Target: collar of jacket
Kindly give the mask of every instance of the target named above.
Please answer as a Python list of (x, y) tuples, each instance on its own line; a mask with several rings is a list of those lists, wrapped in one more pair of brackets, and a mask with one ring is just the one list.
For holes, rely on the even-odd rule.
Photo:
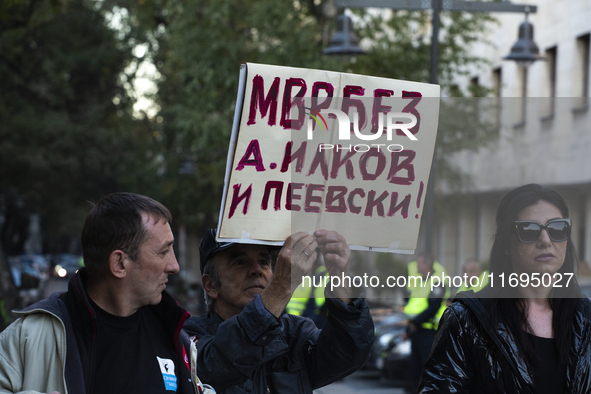
[[(85, 286), (87, 282), (87, 274), (85, 268), (81, 268), (70, 280), (68, 284), (68, 291), (60, 296), (69, 307), (77, 319), (72, 319), (73, 326), (85, 335), (90, 340), (94, 340), (97, 334), (96, 323), (96, 313), (89, 301)], [(166, 331), (174, 335), (175, 348), (178, 349), (178, 338), (184, 323), (190, 316), (189, 312), (179, 306), (177, 302), (164, 290), (162, 293), (162, 299), (159, 304), (147, 306), (164, 325)]]
[[(494, 301), (494, 296), (495, 294), (490, 287), (485, 287), (485, 288), (476, 293), (471, 290), (458, 295), (453, 301), (460, 301), (467, 305), (461, 300), (468, 299), (473, 299), (480, 303), (486, 311), (491, 311)], [(579, 302), (575, 308), (576, 312), (575, 321), (581, 325), (585, 322), (591, 322), (591, 300), (588, 298), (582, 295)], [(472, 308), (470, 308), (474, 314), (480, 315), (477, 311)]]
[[(573, 382), (575, 377), (580, 380), (577, 376), (577, 370), (581, 368), (579, 364), (588, 362), (587, 358), (579, 357), (589, 346), (591, 339), (591, 302), (588, 298), (584, 297), (579, 299), (575, 310), (576, 310), (572, 327), (574, 346), (569, 362), (571, 376), (567, 377)], [(459, 301), (467, 307), (483, 325), (483, 321), (491, 320), (482, 312), (491, 311), (495, 299), (491, 298), (492, 292), (490, 288), (486, 288), (476, 293), (470, 291), (459, 294), (454, 301)], [(511, 360), (516, 368), (520, 371), (520, 375), (525, 379), (527, 389), (533, 390), (533, 381), (524, 359), (519, 354), (515, 345), (515, 341), (511, 333), (508, 331), (503, 323), (498, 323), (493, 329), (498, 335), (496, 336), (501, 340), (501, 344), (510, 355)], [(475, 308), (474, 302), (480, 304), (482, 308)]]

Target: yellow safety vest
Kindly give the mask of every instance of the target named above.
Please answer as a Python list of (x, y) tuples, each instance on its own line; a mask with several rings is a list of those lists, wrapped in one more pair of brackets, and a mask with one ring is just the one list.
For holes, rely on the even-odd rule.
[[(429, 282), (425, 283), (421, 286), (411, 287), (411, 292), (409, 300), (407, 304), (404, 308), (404, 313), (411, 319), (417, 316), (428, 308), (428, 298), (431, 292), (431, 285), (432, 277), (430, 277)], [(447, 306), (445, 301), (449, 296), (449, 288), (445, 288), (445, 293), (442, 298), (441, 306), (433, 318), (428, 322), (421, 323), (421, 328), (432, 329), (437, 329), (437, 325)], [(421, 283), (418, 280), (417, 283)]]
[(479, 286), (473, 286), (475, 287), (470, 286), (470, 280), (468, 280), (468, 283), (463, 283), (459, 288), (457, 292), (473, 290), (474, 292), (478, 292), (488, 284), (488, 271), (483, 271), (479, 277)]
[(310, 293), (310, 288), (304, 288), (300, 285), (296, 289), (286, 307), (287, 313), (294, 315), (301, 316), (306, 307), (309, 298), (308, 297)]
[(315, 271), (314, 276), (319, 276), (322, 278), (320, 286), (312, 288), (307, 287), (303, 288), (301, 283), (298, 285), (286, 307), (286, 310), (289, 314), (301, 316), (305, 310), (311, 295), (315, 298), (316, 307), (315, 310), (315, 314), (319, 314), (321, 308), (325, 302), (324, 293), (325, 286), (324, 277), (328, 274), (324, 266), (319, 266)]

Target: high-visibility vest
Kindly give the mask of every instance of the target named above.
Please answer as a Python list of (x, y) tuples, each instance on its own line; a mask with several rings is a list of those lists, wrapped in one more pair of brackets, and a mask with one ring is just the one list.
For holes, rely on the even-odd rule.
[(298, 285), (286, 307), (287, 313), (295, 315), (301, 316), (306, 309), (306, 307), (311, 297), (314, 298), (316, 306), (314, 313), (319, 315), (320, 309), (325, 303), (324, 293), (325, 285), (324, 277), (328, 274), (324, 266), (319, 266), (315, 271), (314, 276), (318, 278), (315, 280), (321, 282), (320, 286), (310, 288), (306, 287), (304, 288), (301, 283)]
[(304, 288), (300, 285), (296, 289), (286, 307), (286, 312), (293, 315), (301, 316), (305, 309), (308, 301), (309, 300), (310, 290), (309, 288)]
[(470, 286), (470, 279), (467, 280), (468, 284), (463, 282), (461, 286), (458, 288), (457, 292), (473, 290), (474, 292), (478, 292), (488, 284), (488, 271), (483, 271), (479, 277), (479, 285), (477, 286)]
[[(428, 308), (428, 299), (431, 292), (431, 287), (432, 277), (430, 277), (428, 282), (424, 282), (422, 286), (412, 287), (410, 297), (408, 302), (404, 309), (404, 313), (411, 319), (417, 316)], [(437, 329), (437, 325), (447, 306), (445, 301), (449, 296), (449, 288), (445, 288), (444, 295), (443, 294), (440, 308), (431, 320), (420, 324), (422, 328), (431, 329)], [(421, 283), (418, 280), (417, 283)]]

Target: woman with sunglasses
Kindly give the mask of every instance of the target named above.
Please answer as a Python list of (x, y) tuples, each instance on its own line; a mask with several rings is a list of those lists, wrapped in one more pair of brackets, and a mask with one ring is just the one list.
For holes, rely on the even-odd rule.
[(514, 189), (503, 198), (497, 211), (496, 222), (497, 228), (490, 256), (490, 270), (493, 275), (487, 287), (477, 293), (470, 292), (460, 293), (442, 317), (430, 356), (424, 368), (419, 387), (420, 393), (591, 393), (591, 302), (582, 295), (575, 276), (577, 265), (575, 248), (570, 238), (571, 226), (567, 207), (561, 196), (551, 189), (535, 184), (530, 184)]

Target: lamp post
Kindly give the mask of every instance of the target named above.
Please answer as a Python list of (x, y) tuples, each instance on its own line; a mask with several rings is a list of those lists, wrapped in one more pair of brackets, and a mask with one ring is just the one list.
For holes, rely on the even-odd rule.
[(353, 32), (351, 18), (343, 12), (337, 16), (337, 30), (330, 40), (329, 46), (323, 50), (323, 55), (344, 55), (342, 54), (350, 55), (365, 54), (365, 51), (359, 47), (359, 43), (357, 38)]
[[(517, 61), (521, 67), (527, 67), (536, 60), (543, 59), (538, 54), (538, 47), (533, 41), (533, 27), (527, 20), (528, 14), (537, 12), (537, 6), (514, 4), (507, 1), (495, 2), (490, 2), (455, 0), (335, 0), (335, 6), (339, 8), (387, 8), (395, 10), (432, 10), (432, 28), (430, 66), (430, 83), (438, 85), (440, 15), (441, 11), (460, 12), (496, 12), (525, 13), (527, 19), (520, 25), (518, 42), (512, 47), (511, 53), (503, 59)], [(434, 210), (434, 185), (433, 172), (431, 168), (425, 199), (425, 248), (426, 252), (432, 252), (432, 233)], [(323, 51), (324, 54), (356, 54), (365, 53), (353, 42), (359, 42), (355, 39), (348, 41), (350, 45), (338, 47), (332, 45), (332, 38), (330, 46)], [(350, 23), (342, 25), (347, 27), (347, 34), (354, 37)], [(337, 29), (341, 26), (337, 20)], [(344, 18), (351, 19), (343, 14)]]
[(525, 20), (519, 27), (518, 40), (512, 47), (509, 55), (503, 58), (505, 60), (511, 60), (516, 61), (519, 66), (523, 68), (526, 68), (537, 60), (543, 60), (544, 58), (539, 55), (539, 49), (533, 40), (534, 29), (532, 24), (528, 20), (528, 14), (526, 11)]

